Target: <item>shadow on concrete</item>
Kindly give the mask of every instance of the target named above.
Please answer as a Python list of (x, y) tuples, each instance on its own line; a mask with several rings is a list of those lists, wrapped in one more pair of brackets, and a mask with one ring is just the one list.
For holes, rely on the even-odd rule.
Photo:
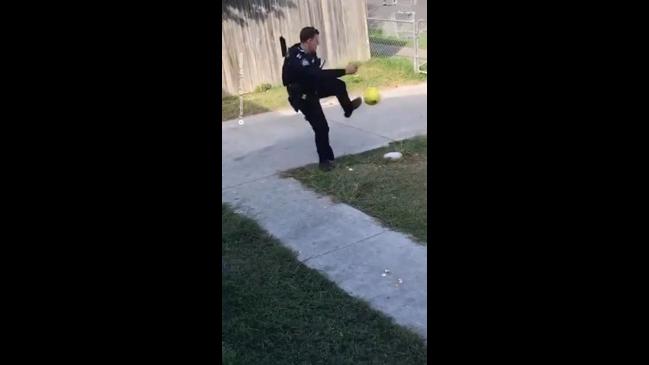
[(291, 0), (222, 0), (222, 20), (233, 20), (241, 26), (252, 20), (258, 22), (266, 19), (269, 15), (273, 15), (281, 19), (285, 18), (284, 10), (290, 8), (297, 8), (295, 2)]

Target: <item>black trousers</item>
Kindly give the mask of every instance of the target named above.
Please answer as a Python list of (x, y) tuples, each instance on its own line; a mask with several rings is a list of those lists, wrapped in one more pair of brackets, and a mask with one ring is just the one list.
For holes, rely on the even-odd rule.
[(351, 107), (351, 102), (348, 95), (345, 83), (337, 78), (323, 80), (317, 89), (317, 96), (303, 101), (300, 109), (314, 130), (316, 147), (320, 162), (331, 161), (335, 159), (333, 151), (329, 143), (329, 127), (321, 106), (319, 99), (335, 95), (339, 101), (343, 109), (346, 110)]

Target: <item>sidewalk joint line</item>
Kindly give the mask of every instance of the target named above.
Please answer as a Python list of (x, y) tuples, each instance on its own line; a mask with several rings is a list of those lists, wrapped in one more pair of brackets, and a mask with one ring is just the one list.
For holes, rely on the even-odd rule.
[(302, 263), (306, 263), (308, 261), (312, 259), (318, 258), (323, 256), (334, 252), (351, 246), (358, 243), (371, 239), (385, 233), (389, 231), (385, 229), (380, 232), (370, 236), (364, 238), (345, 245), (339, 247), (323, 253), (313, 256), (309, 257), (302, 261)]
[(380, 137), (386, 139), (391, 142), (398, 142), (395, 139), (370, 131), (351, 125), (344, 122), (339, 121), (331, 119), (333, 123), (334, 122), (350, 128), (354, 129)]
[(265, 176), (264, 176), (248, 181), (243, 182), (236, 185), (230, 186), (223, 188), (222, 187), (222, 192), (248, 184), (256, 182), (263, 179), (278, 175), (280, 173), (278, 172), (272, 174)]

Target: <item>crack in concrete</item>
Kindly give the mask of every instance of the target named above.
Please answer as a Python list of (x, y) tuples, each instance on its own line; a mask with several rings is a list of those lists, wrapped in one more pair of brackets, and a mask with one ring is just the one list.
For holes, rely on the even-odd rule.
[(308, 261), (312, 259), (318, 258), (329, 254), (340, 250), (351, 246), (355, 244), (363, 242), (376, 237), (389, 231), (384, 229), (380, 232), (361, 239), (348, 244), (346, 244), (336, 248), (320, 254), (309, 257), (303, 260), (302, 263), (306, 263)]
[(222, 187), (222, 192), (228, 190), (252, 183), (271, 177), (278, 175), (281, 172), (275, 172), (275, 173), (265, 176), (260, 177), (253, 180), (243, 182), (236, 185), (234, 185), (226, 187)]
[(341, 122), (336, 120), (332, 120), (330, 121), (341, 125), (347, 127), (354, 129), (380, 137), (385, 139), (389, 141), (390, 142), (397, 142), (397, 140), (391, 138), (386, 136), (381, 135), (377, 133), (360, 128), (346, 123), (347, 122)]

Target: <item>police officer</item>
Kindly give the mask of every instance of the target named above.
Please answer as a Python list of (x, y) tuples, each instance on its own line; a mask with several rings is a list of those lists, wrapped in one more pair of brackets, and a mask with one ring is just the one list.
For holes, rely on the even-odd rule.
[(290, 103), (296, 111), (301, 111), (314, 130), (316, 147), (319, 156), (320, 168), (326, 171), (331, 170), (335, 165), (334, 153), (329, 143), (329, 127), (321, 106), (319, 99), (335, 95), (343, 109), (345, 117), (350, 117), (353, 111), (362, 104), (361, 97), (350, 101), (345, 83), (337, 78), (347, 74), (354, 74), (357, 70), (357, 65), (349, 64), (345, 69), (335, 69), (325, 70), (321, 69), (321, 60), (317, 58), (316, 51), (319, 41), (319, 31), (313, 27), (304, 27), (300, 33), (300, 42), (289, 48), (282, 70), (283, 83), (287, 88)]

